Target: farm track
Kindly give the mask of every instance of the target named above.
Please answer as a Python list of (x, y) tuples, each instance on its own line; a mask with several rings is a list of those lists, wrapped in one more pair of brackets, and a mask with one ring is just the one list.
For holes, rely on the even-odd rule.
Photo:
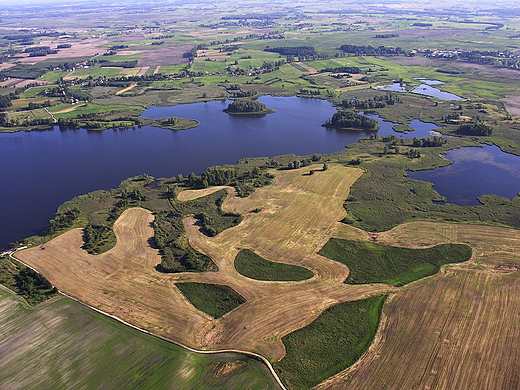
[[(153, 236), (153, 214), (141, 208), (127, 209), (113, 225), (118, 245), (104, 254), (93, 257), (82, 250), (82, 229), (72, 230), (45, 244), (43, 248), (31, 248), (17, 253), (18, 258), (37, 269), (61, 290), (85, 303), (138, 327), (197, 349), (208, 350), (235, 349), (260, 353), (271, 361), (279, 360), (286, 354), (281, 337), (312, 322), (328, 307), (341, 302), (357, 300), (380, 294), (392, 294), (383, 312), (384, 320), (374, 344), (356, 365), (324, 382), (322, 388), (368, 389), (428, 387), (434, 389), (449, 389), (452, 375), (462, 378), (457, 388), (492, 388), (496, 382), (512, 389), (511, 384), (518, 385), (518, 376), (510, 368), (518, 365), (520, 357), (513, 344), (519, 331), (520, 276), (515, 267), (520, 265), (520, 232), (513, 229), (485, 226), (420, 222), (405, 224), (383, 233), (371, 234), (337, 222), (346, 215), (342, 205), (350, 187), (361, 174), (361, 170), (332, 165), (328, 170), (305, 175), (313, 167), (277, 172), (273, 185), (258, 190), (247, 198), (238, 198), (230, 187), (222, 209), (244, 215), (242, 223), (211, 238), (202, 234), (192, 217), (183, 221), (191, 246), (212, 258), (219, 268), (219, 272), (167, 274), (158, 273), (154, 267), (161, 261), (158, 252), (149, 246), (148, 239)], [(318, 251), (332, 236), (360, 240), (375, 240), (381, 243), (407, 247), (426, 247), (441, 243), (467, 243), (475, 250), (470, 262), (443, 267), (439, 274), (413, 283), (400, 289), (386, 285), (343, 285), (349, 271), (346, 266), (317, 255)], [(215, 283), (231, 286), (248, 301), (217, 320), (194, 308), (174, 285), (181, 282)], [(298, 282), (270, 282), (248, 279), (234, 269), (234, 257), (243, 248), (251, 249), (266, 259), (306, 267), (314, 272), (314, 278)], [(179, 200), (195, 199), (217, 189), (181, 192)], [(491, 368), (498, 355), (503, 364), (496, 374)], [(489, 383), (487, 387), (465, 386), (476, 383)]]

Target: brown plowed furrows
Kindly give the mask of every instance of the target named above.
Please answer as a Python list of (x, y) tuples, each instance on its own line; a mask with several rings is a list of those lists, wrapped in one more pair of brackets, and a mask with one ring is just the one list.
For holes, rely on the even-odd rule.
[[(318, 255), (318, 251), (337, 230), (337, 223), (345, 214), (342, 204), (355, 180), (362, 174), (362, 170), (333, 165), (326, 171), (320, 171), (318, 166), (276, 173), (277, 177), (272, 185), (258, 190), (246, 199), (235, 197), (233, 190), (227, 186), (229, 195), (223, 205), (223, 210), (241, 213), (245, 217), (242, 223), (211, 238), (200, 233), (192, 218), (185, 218), (184, 223), (191, 245), (212, 258), (219, 267), (219, 272), (171, 274), (160, 274), (153, 268), (161, 261), (158, 253), (149, 247), (148, 240), (153, 234), (151, 212), (138, 208), (126, 210), (113, 226), (118, 242), (113, 249), (99, 256), (90, 256), (82, 248), (82, 230), (78, 229), (70, 231), (44, 245), (44, 249), (34, 248), (17, 253), (20, 259), (41, 271), (59, 289), (87, 303), (136, 325), (193, 346), (211, 349), (232, 348), (259, 351), (272, 359), (281, 359), (285, 353), (281, 337), (310, 323), (327, 307), (340, 302), (361, 299), (372, 295), (397, 290), (385, 285), (348, 286), (343, 283), (349, 272), (346, 266)], [(217, 321), (197, 310), (187, 301), (173, 283), (183, 281), (224, 284), (233, 288), (248, 301)], [(312, 279), (299, 282), (269, 282), (253, 280), (240, 275), (234, 268), (234, 259), (240, 248), (250, 248), (267, 259), (306, 267), (316, 273)], [(225, 187), (181, 193), (178, 199), (189, 200)], [(316, 170), (315, 175), (305, 175), (312, 169)], [(258, 214), (251, 211), (258, 208), (263, 209)]]
[(520, 389), (520, 352), (518, 345), (520, 326), (520, 231), (506, 228), (457, 224), (417, 222), (399, 226), (378, 236), (378, 240), (387, 244), (421, 247), (446, 242), (466, 243), (474, 247), (474, 261), (463, 264), (450, 266), (438, 275), (415, 283), (401, 290), (383, 310), (387, 320), (380, 330), (377, 341), (356, 365), (321, 384), (321, 389)]

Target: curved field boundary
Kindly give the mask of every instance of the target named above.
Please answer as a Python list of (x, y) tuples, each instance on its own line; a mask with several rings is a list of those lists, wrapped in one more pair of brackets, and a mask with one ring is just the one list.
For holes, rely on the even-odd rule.
[(269, 361), (263, 356), (257, 353), (235, 349), (211, 350), (200, 350), (193, 348), (174, 340), (154, 333), (134, 325), (116, 316), (110, 314), (94, 307), (61, 291), (58, 292), (64, 296), (90, 309), (132, 328), (157, 338), (170, 343), (174, 344), (192, 352), (203, 354), (235, 353), (239, 353), (259, 359), (266, 365), (279, 385), (284, 390), (288, 390), (283, 384)]

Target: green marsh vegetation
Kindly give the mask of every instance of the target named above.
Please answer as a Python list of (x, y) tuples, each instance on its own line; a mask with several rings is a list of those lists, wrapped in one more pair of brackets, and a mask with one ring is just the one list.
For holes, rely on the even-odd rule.
[(228, 286), (222, 285), (198, 283), (177, 283), (176, 286), (196, 308), (206, 313), (215, 318), (219, 318), (245, 302), (245, 299), (239, 294)]
[(396, 247), (369, 242), (363, 242), (331, 238), (319, 252), (319, 254), (347, 265), (351, 272), (344, 283), (349, 284), (386, 283), (394, 286), (401, 286), (411, 282), (437, 273), (442, 265), (467, 261), (471, 258), (472, 252), (471, 248), (466, 245), (454, 244), (444, 244), (424, 249), (413, 249)]
[(311, 278), (314, 274), (309, 270), (305, 268), (297, 266), (269, 261), (261, 257), (252, 251), (247, 249), (242, 249), (237, 255), (234, 262), (236, 270), (241, 274), (252, 279), (268, 281), (299, 281)]
[(282, 338), (286, 351), (286, 356), (280, 361), (272, 365), (284, 382), (289, 384), (291, 389), (308, 389), (316, 385), (320, 382), (342, 371), (356, 362), (369, 347), (378, 329), (381, 312), (386, 296), (377, 296), (363, 300), (341, 303), (327, 309), (312, 323)]

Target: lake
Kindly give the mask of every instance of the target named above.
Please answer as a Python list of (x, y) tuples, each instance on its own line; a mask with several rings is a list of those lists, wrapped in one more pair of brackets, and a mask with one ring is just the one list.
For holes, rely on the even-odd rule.
[(485, 145), (481, 148), (477, 147), (470, 147), (449, 151), (444, 157), (454, 163), (448, 166), (427, 171), (407, 172), (410, 179), (422, 180), (434, 183), (434, 189), (450, 203), (462, 206), (470, 206), (479, 205), (477, 197), (484, 194), (493, 194), (509, 198), (515, 197), (520, 191), (520, 157), (504, 153), (496, 146)]
[[(363, 137), (368, 137), (371, 133), (327, 128), (320, 126), (337, 111), (330, 103), (324, 100), (292, 97), (278, 97), (264, 96), (258, 100), (277, 112), (261, 117), (233, 116), (222, 112), (229, 102), (216, 101), (168, 107), (152, 107), (143, 113), (144, 117), (156, 118), (173, 116), (197, 119), (202, 123), (197, 128), (181, 131), (173, 131), (147, 126), (140, 129), (93, 131), (83, 129), (24, 132), (0, 135), (0, 179), (2, 186), (0, 193), (0, 248), (6, 247), (8, 243), (36, 234), (44, 230), (60, 204), (76, 196), (100, 189), (116, 188), (123, 179), (145, 173), (157, 177), (169, 177), (192, 172), (200, 174), (209, 166), (236, 163), (240, 158), (255, 157), (272, 157), (285, 154), (308, 155), (315, 153), (331, 153), (339, 150)], [(393, 123), (384, 121), (376, 115), (367, 114), (381, 125), (379, 136), (392, 135), (405, 138), (433, 136), (436, 125), (415, 120), (409, 124), (417, 130), (405, 134), (393, 132)]]
[(218, 101), (170, 107), (152, 107), (142, 115), (151, 118), (174, 116), (199, 119), (202, 124), (196, 128), (177, 132), (148, 126), (133, 130), (109, 130), (98, 132), (81, 129), (60, 131), (57, 127), (52, 131), (21, 132), (10, 134), (0, 134), (0, 179), (3, 187), (0, 193), (0, 249), (9, 243), (43, 231), (61, 203), (74, 197), (94, 190), (115, 188), (126, 178), (146, 173), (156, 177), (170, 177), (181, 173), (185, 176), (192, 172), (200, 174), (209, 166), (236, 163), (240, 158), (265, 156), (270, 157), (286, 154), (308, 155), (314, 153), (328, 153), (340, 150), (346, 145), (369, 133), (330, 129), (320, 126), (337, 111), (328, 101), (292, 97), (288, 98), (264, 96), (258, 100), (277, 111), (262, 117), (231, 116), (221, 111), (229, 104)]

